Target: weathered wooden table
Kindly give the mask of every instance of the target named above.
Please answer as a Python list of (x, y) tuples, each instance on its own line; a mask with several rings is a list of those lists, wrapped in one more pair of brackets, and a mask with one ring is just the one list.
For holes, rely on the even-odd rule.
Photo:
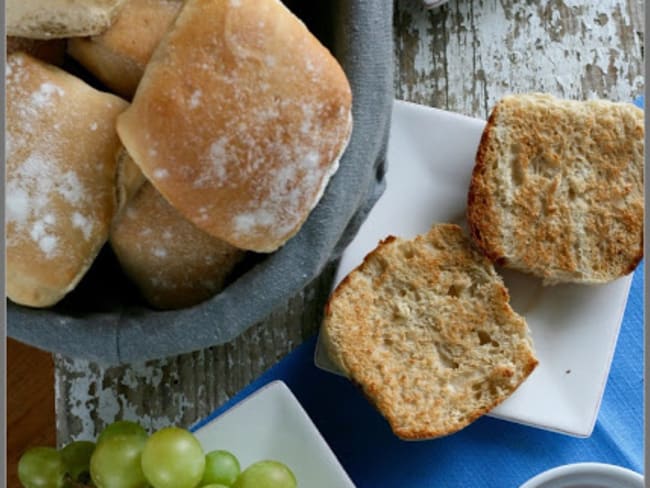
[[(513, 92), (542, 91), (573, 99), (599, 97), (619, 101), (629, 101), (644, 92), (643, 35), (644, 0), (597, 0), (589, 2), (570, 0), (456, 0), (430, 11), (424, 9), (420, 0), (396, 0), (394, 20), (395, 50), (395, 97), (485, 119), (492, 105), (502, 96)], [(256, 325), (232, 343), (162, 360), (106, 369), (89, 362), (55, 356), (56, 415), (59, 445), (74, 439), (91, 438), (107, 423), (119, 418), (135, 419), (152, 429), (171, 424), (188, 426), (221, 404), (317, 330), (324, 302), (329, 291), (333, 270), (333, 265), (302, 293), (290, 300), (263, 323)]]

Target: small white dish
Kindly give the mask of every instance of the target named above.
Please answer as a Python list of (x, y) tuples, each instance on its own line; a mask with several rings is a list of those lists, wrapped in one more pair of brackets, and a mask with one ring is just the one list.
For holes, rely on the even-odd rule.
[(354, 488), (354, 485), (325, 441), (289, 388), (281, 381), (273, 381), (237, 404), (221, 415), (196, 429), (194, 433), (202, 445), (205, 452), (220, 449), (229, 450), (239, 459), (242, 469), (257, 461), (272, 459), (285, 463), (295, 475), (300, 487), (321, 488)]
[[(490, 413), (494, 417), (580, 437), (588, 437), (593, 431), (609, 371), (632, 279), (631, 275), (605, 285), (594, 286), (576, 285), (542, 286), (541, 280), (520, 273), (499, 269), (511, 296), (511, 306), (525, 317), (531, 330), (539, 365), (514, 394)], [(384, 238), (390, 234), (407, 238), (428, 231), (432, 224), (439, 222), (456, 223), (466, 228), (465, 219), (467, 194), (476, 152), (484, 126), (484, 121), (411, 103), (395, 101), (388, 152), (387, 186), (385, 191), (342, 256), (335, 280), (336, 285)], [(315, 362), (318, 367), (339, 374), (319, 342), (316, 349)]]
[(644, 478), (640, 474), (625, 468), (609, 464), (595, 463), (577, 463), (557, 467), (541, 473), (524, 483), (520, 488), (644, 488)]

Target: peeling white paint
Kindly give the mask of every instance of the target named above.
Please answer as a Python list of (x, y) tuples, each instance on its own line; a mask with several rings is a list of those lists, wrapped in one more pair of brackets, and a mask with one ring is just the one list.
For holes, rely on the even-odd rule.
[[(630, 101), (643, 92), (644, 81), (641, 51), (643, 40), (635, 31), (643, 31), (642, 20), (624, 12), (618, 3), (610, 1), (542, 0), (532, 7), (527, 2), (505, 1), (452, 1), (444, 7), (444, 22), (441, 26), (439, 10), (435, 23), (417, 0), (410, 0), (397, 3), (404, 16), (411, 16), (409, 38), (416, 38), (412, 69), (414, 76), (398, 89), (406, 99), (429, 104), (433, 93), (437, 92), (436, 100), (445, 100), (445, 93), (450, 94), (440, 107), (473, 116), (486, 117), (498, 99), (514, 91), (541, 91), (572, 99), (606, 98), (617, 101)], [(398, 37), (397, 52), (414, 50)], [(611, 48), (623, 43), (621, 35), (626, 35), (627, 52)]]
[[(70, 439), (94, 439), (102, 428), (116, 420), (123, 419), (137, 421), (150, 431), (156, 430), (169, 425), (187, 425), (186, 413), (194, 409), (194, 404), (180, 388), (172, 393), (170, 398), (163, 399), (168, 405), (165, 411), (156, 416), (147, 412), (147, 403), (154, 398), (141, 395), (134, 395), (141, 401), (137, 404), (132, 403), (122, 391), (132, 392), (145, 390), (149, 388), (159, 393), (162, 385), (164, 361), (155, 361), (145, 364), (139, 364), (122, 368), (122, 375), (108, 382), (118, 368), (106, 369), (83, 360), (71, 360), (58, 357), (59, 369), (64, 368), (66, 372), (65, 380), (59, 375), (55, 375), (55, 396), (58, 401), (66, 401), (66, 417), (75, 421), (74, 432), (69, 432)], [(172, 382), (179, 379), (179, 371), (170, 371), (168, 379)], [(198, 389), (197, 394), (205, 393), (205, 389)], [(189, 419), (190, 424), (195, 419)], [(176, 411), (175, 415), (168, 414)]]
[[(61, 443), (74, 439), (94, 439), (101, 429), (118, 419), (136, 420), (151, 432), (169, 425), (189, 426), (218, 406), (265, 370), (291, 347), (285, 320), (278, 318), (275, 326), (254, 327), (230, 344), (185, 356), (115, 368), (104, 368), (84, 360), (71, 360), (55, 355), (57, 414), (58, 419), (66, 419), (67, 423), (58, 425)], [(301, 330), (299, 317), (296, 317), (295, 334)]]

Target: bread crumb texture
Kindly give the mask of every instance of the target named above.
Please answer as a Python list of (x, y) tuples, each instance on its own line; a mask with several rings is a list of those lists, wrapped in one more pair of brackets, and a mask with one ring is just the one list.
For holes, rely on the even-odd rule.
[(506, 96), (495, 106), (484, 131), (477, 155), (468, 197), (468, 220), (473, 238), (487, 256), (497, 263), (542, 277), (547, 285), (561, 282), (602, 283), (610, 281), (633, 271), (643, 256), (643, 195), (644, 127), (643, 111), (630, 104), (597, 100), (580, 102), (559, 99), (543, 94)]
[(508, 292), (490, 262), (473, 248), (458, 225), (441, 224), (434, 227), (426, 234), (409, 241), (389, 236), (337, 287), (326, 308), (323, 330), (323, 338), (329, 354), (386, 418), (395, 434), (404, 439), (425, 439), (447, 435), (460, 430), (507, 398), (533, 370), (537, 364), (525, 320), (510, 309)]
[(6, 65), (7, 111), (7, 130), (5, 136), (6, 166), (6, 230), (8, 295), (17, 302), (37, 306), (50, 304), (59, 299), (76, 283), (108, 237), (108, 229), (114, 208), (115, 153), (120, 146), (114, 126), (117, 114), (126, 107), (126, 103), (114, 96), (98, 92), (72, 76), (26, 55), (18, 53), (9, 56)]
[(328, 180), (335, 170), (351, 131), (351, 91), (342, 69), (331, 55), (293, 14), (277, 1), (243, 0), (239, 1), (189, 0), (152, 57), (130, 108), (118, 119), (118, 132), (130, 155), (165, 198), (187, 218), (206, 232), (241, 248), (262, 252), (274, 251), (296, 232), (320, 197)]

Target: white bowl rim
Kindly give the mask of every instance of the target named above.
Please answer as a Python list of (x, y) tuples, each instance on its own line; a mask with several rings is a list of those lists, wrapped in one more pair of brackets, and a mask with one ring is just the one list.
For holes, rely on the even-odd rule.
[(581, 482), (580, 477), (597, 475), (606, 476), (611, 479), (626, 482), (626, 486), (644, 488), (644, 477), (640, 474), (630, 469), (615, 465), (605, 463), (591, 462), (582, 462), (563, 465), (550, 469), (539, 474), (530, 479), (520, 486), (520, 488), (544, 488), (544, 484), (553, 481), (568, 481), (568, 478), (574, 478), (576, 482)]

